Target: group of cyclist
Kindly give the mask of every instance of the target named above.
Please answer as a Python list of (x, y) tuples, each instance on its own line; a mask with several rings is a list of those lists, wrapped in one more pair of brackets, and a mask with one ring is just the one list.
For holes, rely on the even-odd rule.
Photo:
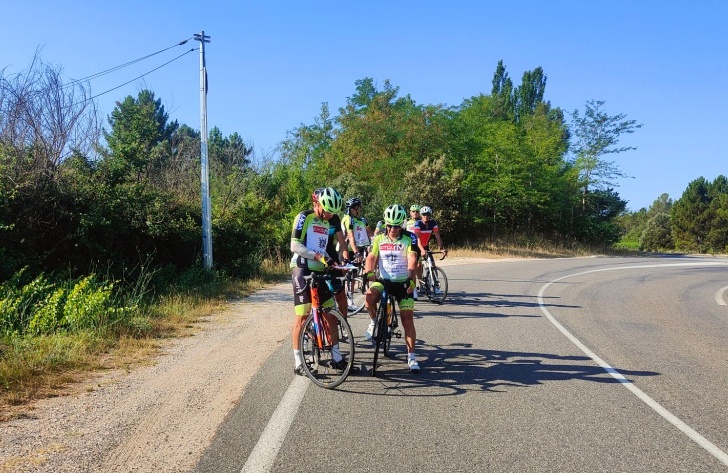
[[(347, 199), (344, 218), (337, 216), (343, 209), (343, 198), (334, 188), (317, 188), (312, 194), (312, 209), (302, 211), (294, 218), (290, 247), (293, 254), (291, 262), (295, 312), (292, 334), (295, 374), (304, 376), (303, 359), (299, 344), (299, 337), (306, 317), (311, 309), (311, 297), (306, 288), (305, 277), (313, 272), (323, 272), (326, 266), (352, 261), (364, 264), (364, 273), (370, 282), (365, 299), (370, 322), (364, 336), (371, 341), (375, 324), (377, 304), (380, 300), (383, 286), (377, 279), (377, 275), (383, 280), (397, 283), (390, 290), (398, 302), (408, 355), (407, 361), (410, 372), (419, 372), (420, 368), (415, 355), (416, 333), (413, 317), (417, 278), (422, 276), (421, 256), (426, 254), (431, 236), (435, 235), (439, 248), (446, 254), (436, 221), (432, 217), (432, 208), (425, 206), (411, 205), (409, 221), (404, 206), (393, 204), (385, 209), (383, 217), (373, 232), (363, 216), (362, 201), (358, 198)], [(334, 298), (341, 314), (347, 316), (348, 302), (341, 280), (334, 278), (331, 289), (326, 286), (319, 287), (319, 296), (324, 309), (334, 308)], [(343, 370), (348, 362), (338, 350), (338, 335), (334, 335), (332, 354), (334, 367)]]

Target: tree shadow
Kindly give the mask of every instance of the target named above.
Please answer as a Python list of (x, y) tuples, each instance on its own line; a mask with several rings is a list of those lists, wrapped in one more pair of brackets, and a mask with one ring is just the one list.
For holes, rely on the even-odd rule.
[[(474, 349), (470, 343), (458, 343), (447, 345), (419, 345), (418, 358), (422, 371), (418, 374), (410, 373), (406, 363), (406, 348), (398, 344), (393, 346), (389, 357), (379, 357), (376, 377), (371, 376), (371, 351), (357, 353), (356, 363), (361, 369), (355, 374), (351, 374), (339, 390), (379, 396), (415, 396), (426, 397), (456, 395), (475, 392), (486, 393), (505, 392), (510, 389), (531, 387), (551, 382), (578, 380), (609, 384), (623, 382), (616, 379), (586, 356), (564, 356), (547, 353)], [(634, 377), (657, 376), (658, 372), (615, 369), (631, 382)]]

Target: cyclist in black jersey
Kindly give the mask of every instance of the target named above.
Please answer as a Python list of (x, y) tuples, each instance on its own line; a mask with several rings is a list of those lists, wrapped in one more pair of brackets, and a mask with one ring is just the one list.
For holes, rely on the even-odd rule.
[[(309, 290), (303, 290), (306, 286), (305, 276), (313, 272), (322, 272), (326, 266), (335, 263), (332, 257), (326, 249), (329, 242), (329, 222), (342, 207), (342, 199), (339, 193), (331, 187), (316, 189), (312, 195), (313, 209), (300, 212), (294, 219), (290, 247), (293, 254), (291, 262), (295, 312), (295, 317), (292, 329), (292, 339), (294, 359), (294, 373), (298, 375), (305, 375), (299, 341), (300, 334), (306, 318), (311, 310), (311, 299)], [(334, 347), (332, 354), (336, 369), (345, 369), (348, 364), (338, 350), (338, 331), (333, 331), (332, 335)], [(332, 308), (334, 304), (331, 292), (325, 284), (319, 288), (319, 296), (324, 308)]]

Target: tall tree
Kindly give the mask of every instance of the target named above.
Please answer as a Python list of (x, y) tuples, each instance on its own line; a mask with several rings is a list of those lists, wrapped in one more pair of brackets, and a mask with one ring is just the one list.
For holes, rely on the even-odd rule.
[(708, 232), (707, 210), (710, 204), (710, 184), (703, 176), (689, 183), (682, 195), (673, 205), (671, 210), (673, 237), (676, 249), (691, 251), (705, 251), (705, 239)]
[(542, 67), (538, 67), (532, 71), (525, 71), (523, 75), (521, 85), (514, 90), (515, 113), (516, 119), (520, 121), (525, 117), (534, 113), (537, 107), (543, 103), (547, 78), (544, 73)]
[[(177, 121), (168, 122), (169, 118), (160, 99), (155, 99), (154, 93), (149, 90), (141, 90), (136, 99), (129, 95), (121, 102), (117, 103), (108, 120), (110, 131), (104, 130), (104, 135), (111, 153), (110, 159), (108, 162), (112, 180), (123, 179), (133, 179), (140, 183), (145, 173), (152, 172), (154, 165), (169, 157), (171, 150), (171, 138), (179, 126)], [(163, 149), (154, 149), (161, 145)]]
[(591, 100), (586, 102), (585, 110), (583, 117), (577, 109), (572, 113), (574, 141), (571, 148), (574, 158), (574, 164), (580, 173), (582, 197), (582, 207), (587, 208), (587, 196), (591, 190), (604, 190), (608, 188), (617, 186), (615, 179), (629, 177), (621, 171), (615, 162), (607, 160), (607, 156), (637, 149), (631, 146), (618, 146), (621, 137), (625, 134), (630, 134), (643, 126), (634, 120), (626, 120), (626, 114), (608, 115), (602, 108), (605, 102)]

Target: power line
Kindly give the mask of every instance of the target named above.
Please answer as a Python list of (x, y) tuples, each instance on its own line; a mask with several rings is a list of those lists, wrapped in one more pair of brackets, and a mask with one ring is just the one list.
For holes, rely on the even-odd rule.
[(153, 72), (179, 59), (189, 53), (196, 50), (193, 48), (165, 63), (143, 74), (120, 85), (93, 96), (80, 103), (84, 103), (92, 100), (100, 96), (120, 88)]
[(91, 75), (80, 79), (70, 81), (68, 86), (73, 85), (80, 82), (91, 80), (104, 75), (118, 70), (146, 59), (166, 51), (175, 47), (183, 45), (191, 39), (195, 37), (190, 37), (176, 44), (158, 51), (134, 60), (97, 73)]

